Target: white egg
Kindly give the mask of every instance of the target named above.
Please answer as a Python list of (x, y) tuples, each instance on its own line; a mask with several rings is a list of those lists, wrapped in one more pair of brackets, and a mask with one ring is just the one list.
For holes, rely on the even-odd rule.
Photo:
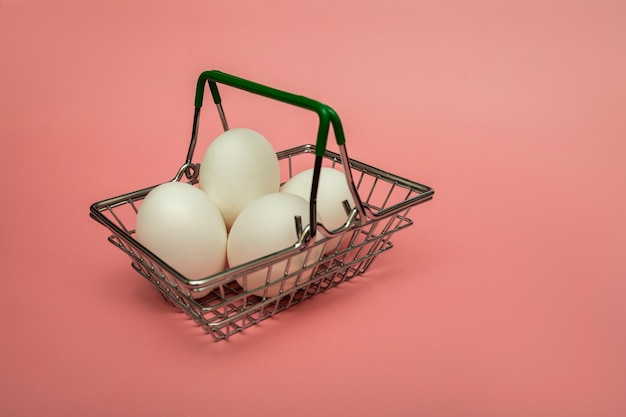
[(270, 193), (278, 192), (280, 185), (280, 168), (276, 153), (271, 144), (259, 133), (253, 130), (245, 128), (234, 128), (223, 133), (213, 140), (207, 149), (201, 162), (199, 177), (199, 187), (206, 192), (221, 212), (228, 231), (243, 208), (257, 198)]
[[(349, 203), (351, 208), (356, 207), (344, 173), (336, 169), (328, 167), (321, 167), (317, 196), (317, 209), (325, 227), (330, 230), (334, 230), (344, 225), (348, 217), (342, 203), (346, 199)], [(313, 175), (313, 168), (311, 168), (296, 174), (282, 185), (281, 192), (291, 193), (299, 196), (309, 201), (311, 191)]]
[[(297, 242), (298, 236), (296, 230), (294, 216), (301, 216), (303, 229), (309, 224), (309, 205), (306, 200), (296, 195), (285, 193), (273, 193), (258, 198), (244, 208), (235, 221), (229, 233), (227, 248), (227, 255), (229, 266), (233, 267), (262, 257), (292, 246)], [(290, 258), (289, 263), (282, 261), (273, 265), (269, 274), (269, 281), (273, 281), (299, 269), (305, 264), (311, 264), (319, 259), (321, 252), (321, 247), (313, 247), (307, 259), (307, 250)], [(248, 274), (246, 279), (237, 279), (238, 283), (248, 290), (253, 290), (256, 295), (263, 296), (268, 270), (264, 269)], [(282, 284), (279, 282), (267, 288), (266, 296), (270, 297), (279, 294)], [(285, 280), (283, 290), (291, 289), (296, 283), (297, 276)], [(309, 278), (311, 274), (310, 270), (300, 276), (300, 283)]]
[[(319, 216), (323, 219), (322, 224), (331, 231), (344, 225), (347, 220), (348, 216), (343, 206), (343, 201), (347, 200), (351, 208), (355, 208), (355, 203), (349, 188), (344, 172), (328, 167), (322, 167), (320, 171), (320, 176), (317, 195), (317, 209)], [(281, 192), (290, 193), (300, 196), (308, 201), (310, 200), (310, 196), (313, 176), (313, 168), (297, 173), (282, 185)], [(324, 253), (329, 254), (333, 252), (345, 249), (349, 243), (346, 237), (337, 236), (329, 240), (325, 246)]]
[[(177, 182), (170, 182), (159, 185), (149, 192), (139, 207), (136, 219), (136, 239), (186, 278), (193, 280), (203, 278), (221, 271), (225, 268), (227, 237), (226, 227), (219, 211), (207, 194), (198, 188), (187, 183)], [(193, 292), (190, 294), (196, 298), (206, 295), (201, 292)]]

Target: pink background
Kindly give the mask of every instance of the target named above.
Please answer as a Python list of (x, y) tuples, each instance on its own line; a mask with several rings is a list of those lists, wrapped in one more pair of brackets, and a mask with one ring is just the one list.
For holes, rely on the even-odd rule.
[[(626, 360), (626, 196), (626, 3), (619, 1), (286, 1), (5, 1), (0, 1), (0, 172), (2, 179), (0, 238), (1, 277), (0, 414), (8, 416), (202, 416), (206, 415), (309, 416), (625, 416)], [(435, 200), (412, 210), (415, 226), (396, 236), (394, 249), (377, 260), (367, 275), (313, 299), (219, 344), (162, 301), (150, 285), (130, 268), (130, 260), (106, 241), (107, 231), (87, 217), (90, 203), (170, 179), (185, 157), (191, 127), (195, 81), (201, 70), (217, 69), (328, 103), (342, 116), (351, 157), (436, 188)], [(310, 142), (314, 118), (273, 105), (263, 107), (247, 97), (234, 96), (224, 103), (232, 122), (261, 130), (279, 149)], [(217, 126), (204, 122), (199, 147), (206, 146)]]

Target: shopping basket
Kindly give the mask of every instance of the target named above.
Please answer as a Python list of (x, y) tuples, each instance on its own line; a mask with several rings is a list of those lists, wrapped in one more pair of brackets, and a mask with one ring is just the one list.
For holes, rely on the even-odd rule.
[[(206, 71), (199, 76), (196, 88), (192, 133), (186, 159), (171, 180), (197, 184), (200, 164), (193, 162), (205, 89), (207, 83), (224, 130), (229, 130), (218, 86), (223, 85), (258, 95), (317, 113), (319, 120), (316, 143), (302, 145), (276, 152), (282, 170), (290, 178), (304, 167), (314, 167), (309, 210), (311, 225), (303, 225), (300, 218), (293, 219), (298, 238), (293, 246), (201, 279), (190, 280), (166, 263), (134, 238), (135, 221), (141, 202), (150, 191), (162, 183), (97, 202), (90, 206), (90, 216), (111, 231), (108, 241), (130, 257), (132, 267), (158, 289), (165, 299), (184, 312), (216, 341), (223, 340), (292, 306), (364, 273), (378, 255), (392, 247), (391, 237), (397, 232), (414, 224), (407, 215), (414, 206), (432, 199), (434, 192), (432, 188), (349, 158), (341, 121), (333, 109), (317, 101), (260, 84), (218, 71)], [(353, 198), (354, 207), (344, 200), (347, 219), (345, 225), (330, 231), (316, 220), (316, 201), (320, 172), (324, 166), (343, 170)], [(272, 295), (257, 288), (247, 288), (247, 275), (261, 270), (267, 277), (264, 287), (280, 285), (280, 290)], [(325, 149), (331, 126), (340, 153)], [(272, 268), (285, 268), (279, 278), (270, 279)], [(289, 264), (294, 257), (302, 258), (306, 260), (295, 268)], [(192, 294), (205, 294), (199, 299)], [(296, 285), (284, 285), (288, 280)]]

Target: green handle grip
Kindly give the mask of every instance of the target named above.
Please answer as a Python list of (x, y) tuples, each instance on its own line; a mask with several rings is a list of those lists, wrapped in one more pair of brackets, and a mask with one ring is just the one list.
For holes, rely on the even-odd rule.
[(317, 138), (315, 152), (317, 156), (323, 156), (326, 148), (330, 124), (332, 124), (335, 137), (337, 144), (341, 146), (345, 144), (345, 137), (342, 125), (338, 115), (331, 107), (303, 96), (297, 95), (273, 88), (215, 70), (202, 72), (198, 79), (195, 97), (195, 105), (196, 109), (201, 108), (203, 103), (205, 86), (207, 81), (215, 104), (221, 104), (221, 99), (216, 82), (243, 90), (272, 99), (303, 108), (317, 113), (320, 121)]

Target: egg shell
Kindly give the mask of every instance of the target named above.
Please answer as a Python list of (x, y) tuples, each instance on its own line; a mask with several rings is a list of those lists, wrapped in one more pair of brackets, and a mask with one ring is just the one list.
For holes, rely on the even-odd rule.
[[(336, 169), (328, 167), (321, 167), (317, 196), (317, 209), (323, 221), (323, 225), (331, 231), (344, 225), (348, 217), (343, 206), (343, 201), (347, 200), (352, 208), (356, 207), (344, 173)], [(296, 174), (282, 185), (280, 191), (297, 195), (309, 201), (310, 197), (313, 175), (313, 168), (311, 168)]]
[(199, 187), (206, 192), (219, 209), (224, 219), (228, 231), (239, 214), (250, 202), (261, 196), (279, 191), (280, 183), (280, 168), (276, 153), (271, 144), (259, 133), (249, 128), (233, 128), (221, 134), (210, 143), (202, 159), (199, 174)]
[[(228, 237), (227, 252), (228, 264), (232, 267), (263, 257), (292, 246), (297, 242), (298, 237), (295, 226), (294, 216), (301, 216), (303, 229), (309, 224), (309, 205), (306, 200), (296, 195), (278, 192), (263, 196), (253, 201), (242, 211), (233, 224)], [(305, 262), (309, 264), (318, 260), (321, 254), (321, 246), (312, 247), (307, 259), (307, 250), (291, 257), (288, 266), (285, 260), (272, 265), (269, 280), (273, 281), (281, 278), (287, 273), (295, 272), (303, 266)], [(271, 297), (277, 295), (281, 289), (280, 281), (264, 289), (269, 270), (263, 269), (248, 274), (246, 279), (237, 278), (237, 282), (247, 290), (254, 290), (255, 295)], [(283, 290), (291, 289), (296, 283), (298, 275), (284, 281)], [(310, 277), (312, 271), (308, 271), (299, 278), (301, 283)]]
[[(208, 195), (198, 188), (184, 182), (170, 182), (159, 185), (149, 192), (139, 207), (136, 219), (136, 239), (177, 271), (190, 280), (200, 279), (221, 271), (225, 268), (226, 258), (227, 232), (221, 214)], [(207, 294), (206, 292), (190, 292), (195, 299)]]

